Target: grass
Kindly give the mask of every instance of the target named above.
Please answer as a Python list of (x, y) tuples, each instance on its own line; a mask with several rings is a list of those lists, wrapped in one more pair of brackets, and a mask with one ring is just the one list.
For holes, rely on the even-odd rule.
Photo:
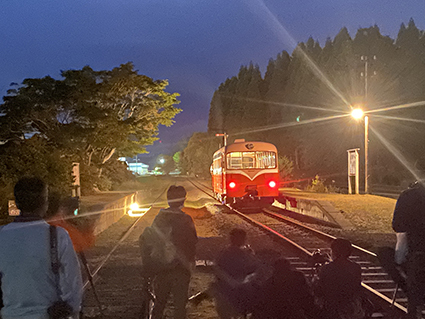
[(328, 201), (337, 209), (341, 211), (347, 219), (355, 226), (358, 231), (382, 233), (393, 233), (391, 225), (393, 213), (396, 201), (395, 199), (372, 195), (353, 195), (309, 192), (292, 189), (283, 189), (282, 192), (290, 196), (302, 198)]

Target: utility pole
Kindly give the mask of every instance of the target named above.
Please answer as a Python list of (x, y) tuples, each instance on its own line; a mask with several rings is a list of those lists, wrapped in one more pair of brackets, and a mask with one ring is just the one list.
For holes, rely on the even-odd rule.
[[(367, 194), (369, 193), (368, 182), (369, 177), (368, 168), (368, 155), (369, 133), (368, 135), (369, 120), (368, 116), (364, 116), (365, 126), (365, 193)], [(368, 56), (362, 55), (360, 60), (364, 61), (364, 73), (362, 72), (361, 76), (364, 76), (364, 109), (367, 110), (368, 108)], [(376, 55), (373, 55), (373, 60), (376, 60)], [(376, 72), (374, 72), (375, 76)]]
[(224, 147), (227, 146), (227, 141), (228, 133), (227, 135), (224, 131), (224, 133), (218, 133), (214, 135), (217, 136), (223, 136), (224, 142)]

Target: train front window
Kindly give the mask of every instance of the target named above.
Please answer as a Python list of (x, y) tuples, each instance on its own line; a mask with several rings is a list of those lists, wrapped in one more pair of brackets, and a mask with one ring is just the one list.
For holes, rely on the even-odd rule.
[(260, 152), (256, 152), (256, 156), (257, 168), (263, 168), (261, 169), (268, 168), (275, 168), (276, 166), (276, 153), (268, 151), (258, 151)]
[(227, 169), (253, 169), (276, 168), (276, 153), (268, 151), (258, 151), (256, 152), (232, 152), (227, 154)]

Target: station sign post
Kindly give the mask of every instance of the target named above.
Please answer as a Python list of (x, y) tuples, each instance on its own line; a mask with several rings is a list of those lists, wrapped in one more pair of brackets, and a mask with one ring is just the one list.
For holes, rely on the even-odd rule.
[(75, 197), (81, 197), (80, 175), (80, 170), (79, 163), (73, 163), (72, 171), (73, 181), (72, 196)]
[(9, 200), (8, 203), (8, 215), (13, 217), (20, 216), (20, 210), (18, 209), (14, 200)]
[(361, 149), (357, 148), (353, 149), (347, 150), (348, 158), (348, 192), (349, 194), (353, 194), (353, 189), (355, 194), (359, 194), (359, 156), (358, 151)]

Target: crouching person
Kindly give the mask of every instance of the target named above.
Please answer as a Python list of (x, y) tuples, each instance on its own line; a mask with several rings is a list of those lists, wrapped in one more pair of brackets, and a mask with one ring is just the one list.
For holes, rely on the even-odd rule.
[(236, 228), (230, 232), (230, 245), (222, 251), (217, 260), (215, 269), (216, 281), (213, 285), (212, 290), (215, 297), (216, 309), (221, 319), (225, 319), (236, 318), (249, 312), (249, 307), (251, 303), (250, 295), (253, 293), (253, 288), (250, 283), (255, 272), (259, 267), (259, 263), (256, 258), (253, 251), (249, 247), (245, 245), (246, 237), (246, 231)]
[(306, 280), (305, 275), (301, 272), (292, 270), (289, 261), (284, 258), (279, 258), (274, 262), (272, 275), (262, 286), (257, 293), (259, 297), (256, 302), (253, 312), (253, 318), (258, 319), (288, 319), (321, 318), (319, 308), (315, 305), (312, 291)]
[(361, 267), (348, 259), (351, 254), (352, 248), (351, 242), (345, 239), (337, 238), (331, 243), (332, 255), (332, 261), (326, 264), (320, 269), (316, 292), (317, 296), (323, 305), (323, 309), (329, 319), (362, 319), (366, 317), (366, 312), (363, 303), (363, 295), (361, 285)]
[(195, 258), (197, 238), (197, 233), (192, 218), (181, 210), (184, 204), (186, 193), (185, 189), (181, 186), (176, 186), (172, 185), (167, 192), (167, 197), (169, 208), (165, 209), (161, 209), (150, 227), (147, 227), (139, 239), (141, 249), (143, 269), (145, 277), (149, 277), (153, 283), (154, 293), (156, 297), (152, 313), (152, 319), (161, 319), (170, 293), (172, 294), (175, 308), (174, 319), (186, 319), (186, 303), (188, 299), (188, 291), (191, 275), (191, 271), (195, 263)]

